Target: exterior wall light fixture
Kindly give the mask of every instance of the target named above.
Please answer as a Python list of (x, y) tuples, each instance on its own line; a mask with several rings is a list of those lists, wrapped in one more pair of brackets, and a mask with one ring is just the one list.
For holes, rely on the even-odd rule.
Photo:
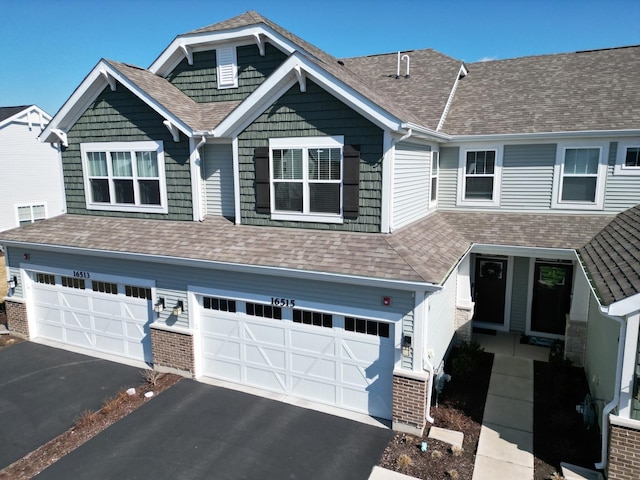
[(153, 310), (154, 308), (154, 312), (159, 313), (161, 313), (164, 309), (165, 305), (165, 301), (164, 298), (158, 298), (158, 299), (154, 305)]
[(181, 314), (183, 312), (183, 308), (184, 306), (183, 301), (179, 300), (175, 306), (173, 308), (173, 315), (177, 316)]

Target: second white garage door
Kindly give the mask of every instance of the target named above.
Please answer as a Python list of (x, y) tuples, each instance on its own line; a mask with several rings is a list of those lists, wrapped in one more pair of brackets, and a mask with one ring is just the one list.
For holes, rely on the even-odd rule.
[(202, 374), (208, 376), (328, 404), (386, 419), (392, 418), (393, 329), (387, 323), (319, 313), (298, 309), (288, 309), (201, 296), (201, 336)]

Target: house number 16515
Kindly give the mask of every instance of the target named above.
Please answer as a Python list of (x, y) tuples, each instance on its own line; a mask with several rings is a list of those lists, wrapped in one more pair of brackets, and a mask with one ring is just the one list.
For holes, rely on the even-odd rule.
[(272, 297), (271, 300), (271, 304), (274, 306), (283, 307), (287, 307), (291, 308), (295, 307), (295, 299), (282, 298)]

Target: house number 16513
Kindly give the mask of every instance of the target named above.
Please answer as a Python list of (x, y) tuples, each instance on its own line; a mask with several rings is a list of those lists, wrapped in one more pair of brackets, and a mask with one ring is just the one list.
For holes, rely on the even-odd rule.
[(283, 307), (287, 307), (291, 308), (295, 307), (295, 299), (282, 298), (272, 297), (271, 300), (271, 304), (274, 306)]

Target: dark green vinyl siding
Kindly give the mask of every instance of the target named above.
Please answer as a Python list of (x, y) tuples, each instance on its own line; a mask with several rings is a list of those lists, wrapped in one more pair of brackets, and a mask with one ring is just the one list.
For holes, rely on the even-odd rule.
[(632, 403), (632, 407), (631, 418), (636, 420), (640, 420), (640, 338), (639, 336), (637, 344), (638, 345), (637, 352), (635, 368), (633, 396)]
[[(302, 93), (297, 83), (238, 136), (240, 180), (240, 195), (242, 223), (246, 224), (341, 230), (367, 232), (380, 232), (382, 173), (382, 153), (383, 131), (312, 82), (307, 80), (307, 92)], [(345, 144), (360, 147), (360, 184), (359, 215), (357, 219), (344, 221), (344, 224), (328, 224), (301, 222), (272, 221), (269, 214), (257, 214), (255, 206), (255, 181), (254, 150), (258, 147), (268, 147), (269, 138), (320, 136), (344, 135)]]
[(287, 56), (267, 42), (265, 50), (265, 56), (261, 56), (257, 46), (253, 45), (237, 47), (238, 77), (238, 87), (234, 88), (218, 90), (216, 72), (216, 51), (214, 50), (193, 53), (193, 65), (189, 65), (187, 59), (183, 59), (173, 71), (167, 76), (167, 80), (196, 102), (211, 102), (235, 100), (243, 100), (249, 95), (278, 67), (282, 64)]
[[(107, 87), (88, 108), (67, 134), (69, 146), (62, 153), (64, 178), (68, 214), (80, 214), (176, 220), (193, 220), (189, 155), (189, 140), (180, 133), (180, 142), (174, 142), (161, 117), (141, 100), (123, 87), (119, 86), (114, 93)], [(164, 146), (165, 171), (167, 187), (168, 214), (132, 213), (127, 212), (88, 210), (86, 208), (80, 144), (90, 142), (124, 142), (149, 140), (162, 141)]]

